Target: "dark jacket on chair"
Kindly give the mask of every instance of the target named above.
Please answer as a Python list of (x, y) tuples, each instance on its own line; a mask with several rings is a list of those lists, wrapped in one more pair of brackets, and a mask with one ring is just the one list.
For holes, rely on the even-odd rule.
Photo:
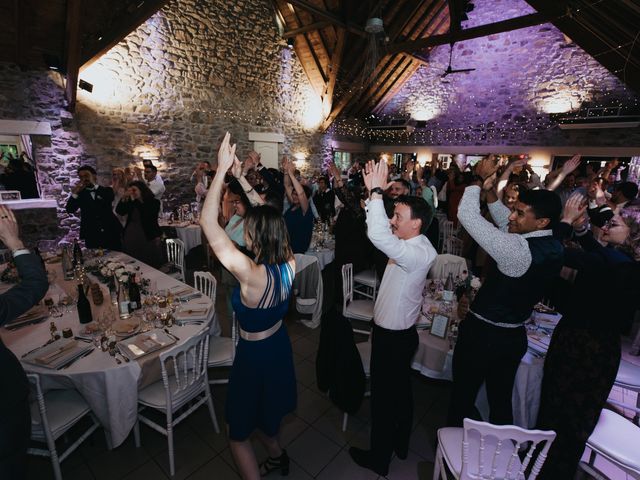
[(357, 413), (365, 393), (365, 386), (366, 380), (362, 362), (354, 341), (353, 332), (350, 322), (333, 308), (332, 309), (322, 317), (320, 339), (316, 361), (317, 384), (320, 391), (326, 392), (328, 390), (332, 402), (343, 411), (350, 414)]
[(73, 195), (69, 197), (66, 207), (67, 213), (75, 213), (79, 207), (81, 220), (80, 229), (80, 238), (85, 240), (86, 248), (96, 248), (100, 247), (117, 250), (121, 249), (121, 235), (122, 227), (112, 211), (112, 205), (114, 198), (114, 191), (109, 187), (98, 186), (92, 191), (86, 189), (82, 190), (75, 199)]

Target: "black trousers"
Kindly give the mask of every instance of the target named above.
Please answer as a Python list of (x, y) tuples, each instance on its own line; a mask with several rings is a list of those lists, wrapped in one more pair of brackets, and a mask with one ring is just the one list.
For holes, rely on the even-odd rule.
[(513, 385), (519, 364), (527, 349), (526, 331), (524, 327), (508, 328), (495, 326), (476, 318), (470, 312), (460, 325), (458, 339), (454, 350), (452, 366), (453, 386), (447, 423), (449, 426), (462, 427), (464, 418), (480, 419), (475, 403), (479, 389), (485, 382), (490, 412), (489, 421), (494, 424), (513, 424), (512, 401)]
[(413, 413), (413, 402), (410, 373), (412, 360), (418, 345), (418, 336), (415, 327), (404, 330), (388, 330), (374, 324), (372, 335), (371, 374), (371, 446), (372, 456), (379, 465), (388, 466), (394, 449), (404, 451), (408, 449)]
[(5, 480), (23, 480), (26, 476), (26, 460), (31, 428), (31, 419), (28, 399), (26, 397), (24, 401), (0, 413), (0, 479)]

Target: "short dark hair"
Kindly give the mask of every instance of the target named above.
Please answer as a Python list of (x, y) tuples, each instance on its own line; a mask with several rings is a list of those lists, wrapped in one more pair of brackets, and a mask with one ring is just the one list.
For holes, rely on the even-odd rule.
[(633, 182), (628, 181), (622, 182), (614, 186), (614, 191), (620, 191), (624, 197), (630, 200), (635, 199), (638, 193), (638, 185)]
[(411, 214), (411, 219), (417, 219), (421, 220), (421, 226), (420, 233), (426, 236), (427, 231), (433, 219), (434, 213), (429, 204), (421, 197), (405, 195), (401, 195), (396, 198), (395, 204), (401, 204), (406, 205), (410, 208)]
[(89, 171), (91, 174), (96, 175), (98, 175), (97, 174), (96, 170), (92, 167), (88, 165), (81, 165), (77, 170), (78, 174), (79, 173), (82, 171)]
[(394, 181), (394, 182), (398, 182), (402, 184), (410, 193), (411, 191), (411, 185), (408, 181), (403, 178), (399, 178), (395, 180)]
[(537, 219), (545, 218), (549, 219), (549, 229), (554, 228), (559, 222), (562, 211), (562, 204), (559, 195), (553, 191), (543, 190), (525, 190), (520, 192), (518, 199), (520, 202), (530, 207)]
[(156, 166), (151, 164), (152, 165), (147, 165), (143, 168), (148, 169), (149, 169), (153, 171), (155, 173), (157, 173), (157, 169), (158, 170)]

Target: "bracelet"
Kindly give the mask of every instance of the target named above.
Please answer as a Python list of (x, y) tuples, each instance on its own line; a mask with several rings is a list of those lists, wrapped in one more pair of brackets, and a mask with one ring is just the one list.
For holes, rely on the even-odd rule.
[(377, 194), (383, 195), (384, 193), (383, 189), (380, 187), (375, 187), (370, 190), (370, 194), (379, 193)]
[(243, 190), (245, 194), (248, 194), (254, 190), (253, 186), (251, 189), (247, 190)]

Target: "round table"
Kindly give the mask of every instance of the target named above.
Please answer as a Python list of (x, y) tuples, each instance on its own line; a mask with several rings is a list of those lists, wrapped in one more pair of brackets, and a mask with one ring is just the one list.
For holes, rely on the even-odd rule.
[(202, 231), (200, 226), (189, 222), (171, 223), (160, 221), (159, 224), (162, 227), (168, 227), (175, 228), (178, 237), (185, 245), (185, 254), (189, 252), (192, 249), (202, 244)]
[[(529, 350), (521, 360), (515, 379), (512, 397), (514, 424), (526, 428), (533, 428), (536, 422), (539, 406), (540, 392), (543, 373), (544, 357), (551, 336), (535, 329), (528, 329)], [(452, 380), (452, 364), (453, 350), (449, 348), (449, 340), (436, 337), (425, 328), (418, 332), (419, 344), (412, 363), (413, 369), (430, 378), (442, 380)], [(537, 324), (544, 324), (547, 329), (552, 329), (560, 319), (560, 315), (536, 313), (535, 320)], [(488, 418), (489, 409), (484, 384), (478, 395), (476, 406), (484, 418)], [(418, 328), (425, 319), (422, 315), (417, 324)], [(425, 303), (435, 302), (426, 298)], [(454, 304), (453, 315), (455, 316), (456, 309)]]
[(321, 269), (322, 270), (335, 259), (335, 248), (326, 248), (326, 247), (315, 249), (317, 248), (312, 247), (304, 254), (307, 255), (313, 256), (317, 258)]
[[(82, 395), (104, 428), (110, 441), (110, 447), (116, 447), (124, 441), (136, 422), (137, 412), (138, 389), (160, 379), (159, 351), (129, 362), (118, 364), (113, 357), (99, 349), (95, 349), (91, 354), (78, 360), (67, 368), (58, 370), (38, 366), (23, 362), (25, 371), (39, 373), (44, 390), (74, 388)], [(0, 336), (7, 347), (19, 358), (28, 352), (44, 344), (50, 337), (49, 323), (53, 320), (60, 331), (65, 328), (71, 328), (74, 334), (79, 334), (81, 327), (78, 320), (77, 310), (73, 308), (70, 312), (64, 312), (62, 317), (48, 319), (42, 323), (24, 326), (15, 330), (0, 328)], [(181, 326), (175, 325), (169, 329), (179, 340), (174, 345), (180, 344), (201, 332), (212, 327), (211, 322), (214, 317), (213, 304), (207, 296), (192, 299), (189, 306), (194, 309), (207, 307), (209, 312), (201, 323), (186, 323)], [(186, 289), (187, 286), (168, 276), (119, 252), (112, 252), (104, 258), (139, 267), (142, 275), (155, 281), (159, 290), (168, 289)], [(50, 288), (48, 295), (55, 299), (61, 289), (68, 292), (74, 286), (73, 282), (64, 282), (61, 275), (56, 275), (58, 279)], [(60, 264), (47, 266), (56, 271)], [(109, 306), (108, 294), (103, 305)]]

